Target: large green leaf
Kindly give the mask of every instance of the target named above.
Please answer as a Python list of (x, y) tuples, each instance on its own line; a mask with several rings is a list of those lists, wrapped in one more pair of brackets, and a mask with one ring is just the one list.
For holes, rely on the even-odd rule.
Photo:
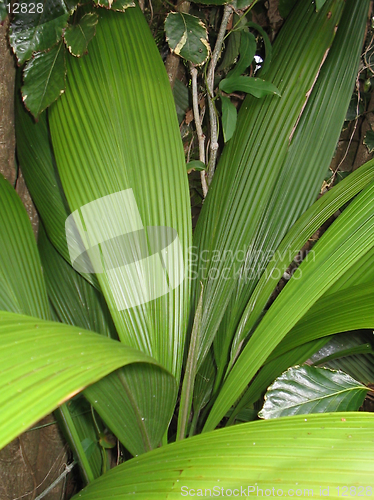
[[(255, 242), (260, 246), (260, 256), (267, 256), (266, 249), (262, 247), (260, 235), (266, 235), (266, 226), (260, 227), (266, 217), (266, 211), (288, 150), (290, 136), (306, 103), (306, 95), (313, 85), (325, 53), (331, 44), (344, 2), (334, 0), (327, 3), (324, 10), (316, 15), (312, 1), (300, 1), (298, 7), (282, 29), (274, 45), (272, 63), (267, 73), (267, 81), (278, 88), (282, 97), (267, 97), (260, 101), (248, 95), (240, 110), (235, 133), (223, 152), (201, 213), (195, 233), (196, 254), (200, 257), (196, 270), (198, 277), (195, 287), (202, 281), (204, 285), (204, 316), (202, 326), (202, 343), (200, 351), (200, 362), (208, 350), (230, 302), (227, 326), (222, 328), (223, 345), (226, 341), (230, 345), (231, 337), (255, 283), (255, 267), (253, 280), (250, 274)], [(217, 346), (217, 351), (221, 351), (225, 358), (228, 354), (228, 347)], [(194, 290), (194, 302), (196, 307), (197, 296)], [(282, 193), (277, 191), (277, 196), (282, 200)], [(227, 363), (224, 358), (218, 365)], [(241, 276), (241, 286), (236, 284)], [(241, 291), (246, 296), (246, 300), (240, 295)]]
[[(374, 246), (374, 183), (372, 183), (356, 198), (315, 245), (312, 258), (307, 257), (299, 268), (299, 276), (294, 275), (272, 305), (255, 331), (227, 377), (205, 425), (206, 430), (214, 428), (230, 407), (237, 400), (257, 371), (280, 342), (286, 335), (339, 277)], [(347, 315), (349, 320), (355, 319), (354, 312)], [(345, 331), (345, 324), (340, 331)]]
[(366, 254), (346, 273), (339, 279), (329, 291), (328, 293), (332, 294), (336, 292), (344, 290), (348, 290), (354, 286), (366, 283), (374, 282), (374, 267), (372, 264), (374, 257), (374, 248)]
[(125, 369), (121, 369), (90, 386), (84, 392), (85, 397), (89, 400), (92, 406), (99, 414), (105, 423), (113, 433), (129, 451), (133, 455), (137, 456), (160, 445), (173, 413), (177, 392), (177, 388), (174, 378), (168, 376), (159, 367), (141, 364), (129, 367)]
[(214, 431), (169, 445), (138, 457), (115, 468), (91, 484), (74, 497), (75, 500), (124, 500), (130, 496), (140, 499), (176, 499), (193, 496), (229, 496), (247, 497), (258, 496), (299, 496), (318, 497), (322, 495), (336, 499), (341, 498), (343, 485), (356, 485), (355, 491), (370, 496), (372, 492), (372, 472), (374, 468), (374, 451), (372, 445), (374, 437), (374, 415), (362, 413), (336, 413), (332, 414), (289, 417), (273, 420), (252, 422)]
[[(26, 110), (22, 102), (19, 89), (21, 76), (20, 70), (17, 76), (17, 85), (15, 103), (15, 116), (17, 147), (17, 156), (28, 188), (50, 240), (63, 257), (70, 263), (70, 258), (65, 235), (65, 222), (70, 213), (69, 207), (65, 197), (55, 163), (54, 155), (51, 144), (46, 113), (42, 113), (36, 122)], [(95, 275), (83, 273), (83, 277), (99, 289)]]
[(42, 318), (49, 319), (50, 314), (45, 285), (41, 269), (41, 265), (35, 239), (27, 213), (18, 195), (6, 179), (0, 174), (0, 309)]
[[(232, 347), (232, 359), (236, 358), (239, 344), (253, 328), (259, 319), (277, 283), (296, 255), (306, 242), (325, 221), (330, 217), (341, 207), (350, 200), (374, 179), (374, 161), (370, 161), (354, 172), (313, 204), (299, 219), (285, 236), (261, 277), (246, 307), (235, 335)], [(362, 260), (367, 258), (369, 251), (338, 279), (327, 292), (332, 292), (337, 284), (362, 264)]]
[[(272, 256), (277, 252), (277, 248), (287, 231), (301, 214), (306, 210), (317, 197), (323, 178), (332, 158), (343, 123), (356, 77), (367, 14), (367, 2), (351, 2), (345, 7), (336, 37), (318, 76), (306, 93), (306, 101), (287, 138), (287, 152), (284, 159), (273, 159), (272, 173), (279, 168), (279, 175), (268, 198), (268, 203), (259, 220), (242, 266), (227, 314), (225, 333), (226, 342), (222, 357), (228, 357), (229, 343), (240, 321), (240, 330), (242, 326), (242, 316), (248, 314), (246, 310), (248, 301), (252, 301), (251, 294), (263, 270)], [(354, 46), (351, 39), (355, 39)]]
[[(0, 346), (2, 357), (0, 372), (1, 376), (0, 403), (0, 447), (4, 446), (26, 429), (79, 392), (114, 371), (129, 364), (136, 363), (157, 364), (152, 358), (134, 349), (106, 337), (71, 326), (7, 312), (0, 311)], [(174, 378), (160, 368), (159, 370), (168, 381), (169, 391), (173, 392), (175, 385)], [(152, 399), (152, 393), (146, 393), (146, 397)]]
[(279, 345), (277, 349), (268, 359), (273, 359), (284, 352), (313, 339), (320, 338), (344, 331), (371, 328), (374, 323), (374, 313), (372, 305), (372, 301), (374, 289), (374, 282), (370, 282), (352, 287), (343, 294), (339, 292), (322, 296), (309, 310), (305, 315), (294, 327)]
[[(157, 227), (168, 228), (156, 242), (161, 248), (171, 234), (179, 236), (184, 265), (177, 250), (164, 255), (171, 286), (187, 272), (187, 250), (190, 241), (191, 225), (187, 176), (181, 139), (171, 90), (163, 63), (143, 15), (139, 8), (130, 8), (124, 14), (103, 10), (99, 14), (96, 37), (91, 41), (88, 55), (81, 59), (69, 58), (66, 92), (50, 110), (51, 135), (59, 173), (70, 208), (74, 211), (91, 202), (84, 210), (90, 210), (108, 203), (108, 210), (94, 214), (89, 231), (96, 241), (108, 240), (107, 246), (102, 245), (102, 250), (110, 262), (103, 273), (97, 275), (121, 341), (150, 354), (179, 379), (181, 368), (189, 299), (189, 280), (185, 279), (180, 285), (156, 299), (147, 303), (147, 291), (151, 294), (165, 284), (165, 273), (154, 255), (155, 267), (144, 269), (145, 285), (138, 283), (137, 264), (127, 265), (128, 259), (136, 260), (153, 253), (152, 248), (139, 249), (142, 232), (129, 234), (126, 246), (123, 240), (113, 238), (143, 228), (156, 227), (152, 234), (158, 236)], [(132, 308), (134, 297), (145, 300)], [(84, 242), (88, 234), (82, 229), (80, 235)], [(131, 204), (122, 202), (131, 198)]]
[(333, 411), (357, 411), (362, 404), (369, 389), (355, 380), (344, 372), (306, 366), (290, 368), (274, 381), (265, 395), (265, 403), (258, 416), (265, 419), (302, 414), (335, 412)]
[[(134, 456), (156, 447), (160, 442), (173, 412), (176, 395), (176, 386), (170, 387), (170, 381), (166, 380), (164, 375), (158, 368), (141, 366), (142, 367), (126, 368), (126, 373), (120, 369), (87, 389), (84, 393), (105, 423), (122, 443)], [(61, 321), (112, 337), (118, 338), (103, 296), (76, 272), (58, 253), (49, 242), (42, 230), (39, 243), (49, 296), (53, 307)], [(73, 416), (70, 426), (77, 425), (77, 433), (86, 430), (89, 437), (89, 428), (85, 425), (87, 417), (81, 422), (80, 416)], [(69, 416), (64, 415), (64, 424)], [(74, 431), (69, 428), (69, 436)], [(88, 437), (83, 435), (81, 440)]]
[[(0, 301), (0, 308), (10, 311), (50, 319), (50, 313), (46, 289), (43, 278), (40, 260), (31, 226), (26, 211), (16, 193), (6, 180), (1, 177), (0, 182), (0, 206), (7, 208), (1, 210), (1, 234), (4, 240), (1, 246), (2, 253), (0, 261), (2, 265), (0, 290), (4, 290), (5, 294)], [(79, 414), (72, 420), (67, 407), (63, 405), (56, 413), (56, 418), (62, 417), (63, 427), (68, 436), (76, 436), (76, 426), (81, 431), (76, 441), (68, 440), (75, 452), (81, 441), (88, 435), (92, 435), (92, 430), (87, 423), (87, 417)], [(82, 449), (76, 455), (80, 457), (81, 470), (86, 481), (92, 480), (100, 474), (101, 467), (97, 465), (97, 457), (94, 452), (90, 458), (86, 457)], [(16, 329), (13, 336), (15, 343), (22, 339), (17, 336), (20, 332)], [(19, 360), (14, 360), (14, 369), (18, 364)], [(71, 428), (64, 427), (68, 420)], [(85, 285), (90, 286), (83, 278), (79, 278), (87, 284)], [(2, 351), (2, 355), (6, 356), (6, 352)], [(99, 464), (102, 458), (99, 456)], [(43, 232), (41, 227), (39, 231)]]

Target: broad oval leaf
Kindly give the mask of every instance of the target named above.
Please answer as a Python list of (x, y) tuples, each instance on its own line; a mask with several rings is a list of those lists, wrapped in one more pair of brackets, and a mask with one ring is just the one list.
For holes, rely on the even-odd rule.
[[(226, 42), (222, 60), (220, 66), (218, 67), (218, 71), (222, 71), (232, 65), (235, 61), (239, 54), (240, 47), (241, 35), (244, 31), (231, 31), (228, 35)], [(234, 21), (236, 15), (234, 13)]]
[(31, 113), (36, 117), (61, 95), (64, 92), (66, 71), (65, 62), (65, 47), (62, 41), (47, 52), (37, 52), (34, 56), (26, 65), (24, 71), (24, 84), (22, 88), (22, 94), (24, 103)]
[(264, 406), (258, 414), (260, 418), (268, 419), (301, 414), (320, 413), (343, 411), (355, 411), (359, 409), (369, 389), (342, 371), (336, 371), (308, 366), (290, 368), (274, 381), (266, 393)]
[(321, 486), (326, 497), (340, 499), (338, 494), (344, 477), (344, 484), (360, 485), (369, 497), (372, 493), (372, 472), (374, 468), (374, 415), (367, 413), (335, 413), (327, 415), (311, 415), (306, 418), (298, 416), (272, 420), (251, 422), (221, 429), (184, 440), (165, 446), (119, 465), (95, 481), (75, 496), (73, 500), (125, 500), (132, 497), (139, 499), (175, 500), (183, 498), (237, 497), (244, 498), (272, 496), (274, 485), (279, 496), (301, 496), (319, 498), (321, 494)]
[(63, 28), (66, 26), (69, 15), (74, 9), (76, 4), (74, 0), (48, 0), (41, 2), (30, 0), (25, 0), (22, 5), (26, 4), (26, 13), (22, 13), (22, 9), (14, 15), (14, 19), (10, 27), (10, 43), (17, 58), (19, 66), (32, 57), (33, 52), (39, 52), (47, 50), (57, 43), (62, 36)]
[(172, 12), (168, 14), (165, 23), (166, 38), (170, 48), (174, 52), (194, 64), (199, 65), (203, 64), (207, 59), (209, 55), (210, 49), (207, 39), (207, 32), (206, 28), (200, 19), (189, 14)]
[(177, 386), (174, 379), (158, 366), (143, 363), (119, 369), (85, 389), (84, 394), (94, 408), (111, 431), (127, 449), (132, 455), (137, 456), (158, 447), (162, 440), (173, 413), (177, 392)]
[(82, 17), (76, 25), (68, 25), (66, 29), (65, 28), (64, 39), (65, 43), (70, 53), (75, 56), (81, 56), (87, 53), (89, 43), (96, 33), (96, 25), (98, 21), (98, 15), (94, 12), (89, 12)]

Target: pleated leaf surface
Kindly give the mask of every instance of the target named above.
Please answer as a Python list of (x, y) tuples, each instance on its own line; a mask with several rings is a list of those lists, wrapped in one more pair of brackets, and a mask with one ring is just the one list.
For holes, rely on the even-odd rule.
[[(191, 232), (188, 185), (183, 151), (174, 103), (167, 76), (161, 58), (143, 15), (138, 8), (129, 8), (124, 14), (100, 10), (96, 36), (91, 42), (89, 54), (81, 59), (69, 58), (66, 92), (51, 110), (50, 121), (52, 140), (59, 172), (67, 199), (72, 211), (97, 200), (112, 200), (111, 195), (132, 192), (135, 207), (128, 210), (123, 205), (107, 214), (104, 222), (100, 218), (93, 224), (110, 239), (117, 224), (124, 224), (126, 232), (139, 228), (134, 221), (138, 220), (143, 228), (166, 226), (178, 234), (184, 263), (170, 251), (168, 256), (171, 272), (181, 277), (187, 272), (186, 261)], [(171, 291), (149, 302), (120, 310), (116, 301), (139, 294), (136, 272), (126, 281), (127, 266), (117, 265), (126, 261), (121, 245), (115, 256), (117, 266), (97, 275), (115, 323), (120, 340), (151, 355), (179, 378), (181, 367), (189, 298), (189, 279), (185, 280)], [(164, 271), (155, 267), (146, 270), (151, 278), (151, 293), (164, 282)], [(129, 252), (137, 256), (138, 248), (130, 239)]]
[[(117, 369), (132, 363), (156, 363), (152, 358), (134, 349), (106, 337), (71, 326), (22, 315), (0, 311), (0, 345), (2, 356), (0, 372), (1, 377), (0, 400), (0, 447), (4, 446), (26, 429), (79, 392)], [(160, 371), (167, 380), (168, 391), (172, 400), (174, 399), (175, 382), (172, 376), (160, 368)], [(142, 396), (152, 398), (149, 392)]]
[(49, 307), (45, 285), (42, 273), (40, 258), (38, 252), (35, 239), (27, 213), (18, 195), (8, 181), (0, 174), (0, 309), (47, 319), (49, 318)]
[(227, 377), (205, 425), (206, 430), (212, 429), (219, 421), (230, 407), (239, 397), (257, 371), (285, 336), (339, 277), (374, 246), (374, 186), (372, 182), (349, 206), (315, 245), (313, 255), (305, 259), (299, 268), (299, 277), (293, 276), (272, 305), (250, 339)]
[[(273, 48), (272, 63), (266, 74), (266, 80), (275, 85), (282, 97), (272, 96), (260, 100), (248, 95), (240, 110), (236, 130), (223, 152), (201, 214), (194, 237), (198, 255), (205, 251), (204, 259), (200, 259), (197, 270), (199, 276), (195, 288), (202, 279), (204, 286), (204, 320), (202, 326), (202, 343), (200, 357), (205, 356), (231, 299), (234, 303), (230, 313), (230, 321), (235, 318), (237, 305), (241, 299), (237, 282), (240, 277), (247, 296), (256, 280), (256, 269), (252, 269), (251, 260), (256, 253), (250, 253), (256, 248), (266, 261), (268, 248), (263, 248), (260, 240), (266, 233), (266, 216), (269, 202), (272, 196), (288, 151), (290, 138), (303, 110), (315, 81), (325, 54), (331, 45), (344, 3), (339, 1), (328, 1), (319, 13), (315, 14), (313, 2), (300, 2), (279, 33)], [(215, 352), (228, 351), (221, 345), (232, 334), (226, 324), (221, 333), (224, 338)], [(282, 191), (276, 194), (282, 199)]]
[(137, 499), (179, 499), (183, 496), (217, 496), (265, 496), (267, 488), (269, 497), (274, 488), (279, 491), (279, 496), (308, 496), (319, 497), (322, 489), (331, 498), (341, 498), (341, 485), (358, 485), (369, 496), (372, 490), (372, 472), (374, 468), (374, 451), (372, 445), (374, 437), (373, 414), (357, 413), (336, 413), (331, 414), (288, 417), (273, 420), (252, 422), (218, 430), (172, 444), (131, 460), (113, 469), (75, 496), (73, 500), (124, 500), (130, 496)]

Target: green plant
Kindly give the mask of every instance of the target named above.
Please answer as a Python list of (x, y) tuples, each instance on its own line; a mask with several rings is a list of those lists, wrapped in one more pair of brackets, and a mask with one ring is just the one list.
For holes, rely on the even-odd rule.
[[(267, 388), (284, 370), (309, 358), (335, 333), (374, 327), (374, 313), (372, 309), (374, 228), (374, 162), (364, 165), (313, 204), (333, 153), (345, 116), (356, 74), (369, 2), (326, 0), (317, 14), (311, 1), (297, 3), (276, 41), (266, 79), (279, 94), (259, 98), (247, 96), (239, 112), (235, 132), (224, 148), (192, 240), (187, 173), (173, 98), (162, 62), (141, 10), (129, 5), (124, 14), (99, 9), (96, 33), (84, 58), (67, 57), (66, 92), (35, 122), (18, 101), (17, 106), (18, 157), (43, 225), (37, 249), (25, 211), (10, 184), (1, 179), (0, 340), (3, 355), (0, 427), (0, 445), (4, 445), (55, 408), (88, 486), (77, 496), (88, 499), (123, 498), (132, 492), (143, 498), (173, 498), (207, 488), (215, 492), (249, 488), (248, 495), (257, 488), (306, 489), (321, 494), (319, 488), (331, 487), (329, 496), (338, 497), (342, 484), (362, 487), (366, 495), (371, 494), (373, 419), (369, 414), (349, 412), (290, 417), (213, 429), (256, 417), (255, 406)], [(99, 258), (104, 270), (92, 276), (87, 269), (73, 270), (65, 238), (65, 219), (88, 204), (131, 188), (144, 227), (170, 227), (178, 233), (183, 260), (171, 254), (173, 274), (184, 273), (183, 283), (155, 299), (130, 308), (118, 308), (118, 301), (136, 297), (139, 292), (128, 279), (115, 288), (114, 284), (125, 271), (117, 264), (142, 253), (135, 238), (114, 249), (117, 266), (106, 260), (104, 245), (90, 258)], [(84, 241), (87, 231), (100, 231), (109, 239), (137, 228), (134, 213), (118, 204), (78, 232)], [(322, 237), (269, 308), (267, 303), (278, 281), (310, 236), (334, 213), (349, 202), (348, 206)], [(109, 431), (114, 434), (128, 454), (135, 456), (102, 476), (108, 467)], [(358, 408), (358, 398), (352, 398), (346, 409)]]

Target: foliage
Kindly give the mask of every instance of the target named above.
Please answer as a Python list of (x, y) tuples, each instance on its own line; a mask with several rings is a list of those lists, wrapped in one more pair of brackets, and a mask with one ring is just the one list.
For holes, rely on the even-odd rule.
[(265, 395), (265, 403), (258, 416), (266, 419), (299, 414), (324, 413), (331, 411), (349, 411), (361, 406), (369, 389), (357, 382), (348, 375), (341, 371), (334, 372), (326, 369), (304, 366), (290, 368), (274, 381)]
[[(141, 498), (171, 498), (200, 489), (271, 488), (281, 477), (283, 489), (294, 488), (295, 482), (316, 492), (320, 484), (328, 484), (337, 498), (343, 472), (347, 483), (369, 488), (373, 461), (373, 419), (369, 414), (355, 413), (368, 389), (347, 375), (313, 367), (294, 368), (322, 349), (333, 334), (374, 327), (372, 258), (374, 246), (374, 161), (368, 162), (315, 201), (345, 119), (357, 72), (369, 1), (326, 0), (317, 4), (301, 0), (293, 7), (272, 48), (263, 28), (238, 20), (230, 33), (222, 70), (216, 70), (219, 33), (209, 59), (206, 29), (195, 15), (169, 14), (165, 28), (173, 50), (206, 73), (206, 97), (216, 111), (217, 96), (222, 100), (223, 149), (193, 236), (187, 171), (213, 174), (212, 162), (194, 158), (186, 164), (173, 95), (159, 52), (140, 7), (119, 0), (92, 7), (50, 3), (56, 17), (14, 18), (10, 37), (23, 71), (23, 101), (40, 120), (34, 122), (17, 93), (16, 116), (18, 158), (42, 222), (37, 246), (25, 211), (13, 188), (3, 178), (0, 182), (0, 342), (3, 352), (0, 435), (2, 446), (55, 408), (87, 487), (78, 496), (87, 499), (123, 498), (132, 493)], [(231, 426), (237, 421), (254, 419), (267, 387), (273, 383), (261, 415), (272, 402), (272, 417), (290, 412), (288, 400), (273, 397), (296, 383), (303, 412), (345, 410), (341, 413), (279, 418)], [(286, 270), (315, 231), (341, 208), (343, 212), (326, 231), (283, 288), (268, 302)], [(253, 60), (258, 48), (253, 30), (260, 34), (268, 55), (259, 75), (254, 76)], [(109, 472), (110, 434), (115, 435), (123, 463)], [(244, 90), (248, 93), (238, 113), (229, 93)], [(372, 348), (353, 341), (348, 352), (370, 355)], [(89, 207), (105, 207), (89, 217)], [(223, 7), (226, 18), (232, 5)], [(195, 92), (194, 107), (200, 109)]]

